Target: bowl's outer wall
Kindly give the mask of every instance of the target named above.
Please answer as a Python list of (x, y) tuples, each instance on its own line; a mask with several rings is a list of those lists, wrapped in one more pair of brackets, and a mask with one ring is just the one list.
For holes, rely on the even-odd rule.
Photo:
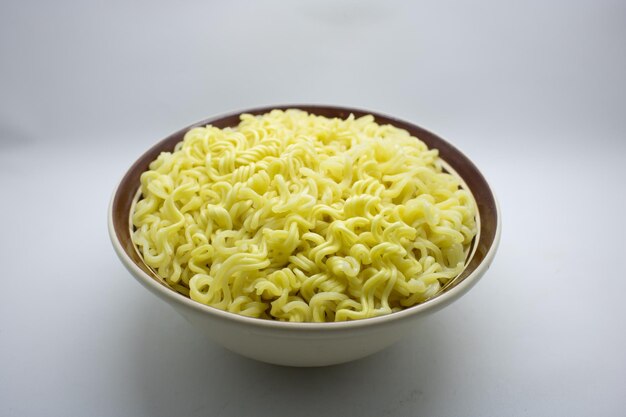
[[(129, 214), (134, 196), (139, 188), (141, 175), (161, 152), (172, 151), (188, 130), (197, 126), (211, 125), (222, 128), (237, 125), (241, 113), (263, 114), (273, 109), (297, 108), (321, 116), (345, 118), (352, 114), (358, 117), (372, 113), (378, 124), (390, 124), (406, 130), (426, 143), (428, 147), (438, 149), (441, 157), (462, 177), (476, 199), (481, 219), (480, 238), (477, 243), (476, 253), (464, 271), (445, 292), (450, 293), (445, 301), (439, 300), (429, 308), (424, 309), (425, 305), (433, 302), (436, 298), (418, 306), (424, 312), (436, 311), (458, 298), (472, 287), (488, 268), (498, 243), (500, 222), (497, 203), (488, 183), (472, 162), (454, 147), (433, 133), (407, 122), (373, 112), (355, 109), (327, 106), (289, 105), (260, 108), (207, 119), (176, 132), (154, 146), (137, 160), (123, 178), (113, 197), (109, 215), (111, 239), (120, 258), (139, 282), (170, 304), (194, 325), (228, 348), (245, 356), (271, 363), (295, 366), (321, 366), (357, 359), (375, 352), (393, 343), (410, 330), (415, 318), (424, 316), (424, 314), (405, 316), (384, 322), (371, 320), (372, 325), (351, 328), (347, 331), (334, 331), (332, 325), (323, 330), (316, 328), (276, 328), (255, 325), (259, 320), (240, 321), (224, 319), (229, 315), (208, 313), (213, 309), (191, 303), (183, 296), (169, 289), (163, 291), (164, 284), (144, 263), (134, 248), (129, 225)], [(471, 274), (472, 280), (464, 282)]]
[(216, 341), (226, 348), (249, 358), (272, 364), (291, 366), (310, 367), (333, 365), (346, 362), (364, 357), (384, 349), (397, 341), (410, 329), (403, 328), (408, 324), (401, 322), (396, 322), (389, 326), (380, 326), (371, 331), (320, 333), (308, 333), (303, 337), (294, 338), (293, 335), (277, 329), (261, 330), (254, 328), (240, 328), (220, 320), (206, 320), (206, 315), (196, 310), (187, 309), (178, 304), (171, 303), (194, 327), (201, 330), (210, 335)]

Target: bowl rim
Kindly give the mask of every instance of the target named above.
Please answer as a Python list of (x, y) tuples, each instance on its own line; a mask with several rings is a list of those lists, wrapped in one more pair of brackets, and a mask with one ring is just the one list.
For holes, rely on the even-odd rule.
[[(124, 265), (141, 284), (160, 297), (176, 303), (200, 313), (237, 324), (267, 329), (295, 331), (337, 331), (370, 327), (402, 320), (410, 317), (433, 312), (445, 306), (465, 294), (482, 276), (490, 266), (499, 246), (501, 234), (501, 212), (498, 200), (491, 186), (484, 176), (467, 156), (452, 144), (435, 134), (414, 123), (379, 112), (344, 106), (308, 104), (290, 104), (284, 105), (265, 106), (233, 111), (212, 116), (177, 131), (158, 141), (140, 156), (125, 172), (113, 191), (108, 208), (108, 231), (114, 250)], [(181, 134), (194, 127), (209, 124), (213, 122), (247, 113), (257, 114), (277, 109), (302, 109), (302, 108), (349, 113), (370, 114), (377, 118), (383, 118), (399, 124), (412, 126), (444, 142), (473, 166), (476, 173), (481, 177), (494, 204), (493, 214), (496, 218), (496, 225), (493, 240), (487, 252), (476, 268), (457, 284), (445, 291), (422, 303), (385, 315), (356, 320), (333, 322), (290, 322), (249, 317), (219, 309), (193, 300), (162, 284), (142, 270), (129, 256), (123, 248), (116, 231), (114, 219), (114, 208), (116, 197), (132, 168), (152, 150), (157, 148), (173, 136)]]

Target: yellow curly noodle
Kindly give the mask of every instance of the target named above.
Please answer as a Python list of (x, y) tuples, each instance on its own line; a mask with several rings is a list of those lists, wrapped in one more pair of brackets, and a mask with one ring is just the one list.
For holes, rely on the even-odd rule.
[(245, 316), (300, 322), (322, 322), (360, 319), (388, 314), (425, 301), (462, 271), (471, 241), (477, 232), (475, 202), (456, 176), (443, 171), (439, 153), (405, 131), (389, 125), (378, 125), (372, 116), (331, 119), (296, 110), (274, 110), (261, 116), (241, 115), (238, 127), (222, 129), (211, 126), (192, 128), (172, 153), (162, 153), (141, 177), (141, 197), (132, 213), (133, 239), (148, 266), (176, 290), (201, 303)]

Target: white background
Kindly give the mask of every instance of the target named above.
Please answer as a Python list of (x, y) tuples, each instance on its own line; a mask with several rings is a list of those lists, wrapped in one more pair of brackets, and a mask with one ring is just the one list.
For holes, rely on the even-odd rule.
[[(317, 416), (326, 415), (393, 416), (617, 416), (626, 414), (626, 213), (626, 3), (618, 1), (443, 2), (357, 1), (245, 2), (2, 1), (0, 8), (0, 410), (1, 416)], [(483, 171), (500, 199), (504, 220), (501, 246), (491, 270), (467, 296), (431, 318), (396, 346), (364, 360), (330, 368), (296, 369), (271, 366), (244, 359), (213, 344), (134, 281), (114, 255), (106, 232), (106, 211), (110, 195), (123, 173), (144, 150), (171, 132), (210, 115), (254, 106), (300, 102), (350, 105), (396, 115), (435, 131), (462, 149)]]

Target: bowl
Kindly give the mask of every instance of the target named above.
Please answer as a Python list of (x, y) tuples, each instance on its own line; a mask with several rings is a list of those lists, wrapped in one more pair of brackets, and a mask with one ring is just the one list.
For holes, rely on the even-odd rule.
[[(375, 112), (343, 107), (315, 105), (290, 105), (249, 109), (207, 119), (182, 129), (159, 142), (141, 156), (128, 170), (114, 192), (108, 212), (109, 233), (115, 250), (121, 261), (130, 272), (145, 288), (170, 305), (195, 328), (226, 348), (247, 357), (268, 363), (291, 366), (322, 366), (342, 363), (361, 358), (386, 348), (411, 332), (417, 323), (461, 297), (470, 290), (488, 269), (495, 255), (499, 241), (501, 226), (499, 207), (490, 186), (474, 164), (456, 148), (436, 135), (414, 124)], [(172, 289), (146, 266), (131, 240), (132, 226), (130, 220), (130, 211), (134, 201), (139, 198), (140, 176), (161, 152), (172, 150), (190, 128), (210, 124), (222, 128), (237, 125), (241, 113), (264, 114), (271, 110), (297, 108), (307, 112), (327, 117), (347, 118), (351, 113), (357, 117), (372, 113), (378, 124), (390, 124), (406, 130), (426, 143), (428, 148), (438, 148), (446, 170), (456, 173), (474, 196), (478, 210), (478, 233), (473, 242), (472, 256), (461, 274), (435, 296), (421, 304), (383, 316), (344, 322), (314, 323), (294, 323), (247, 317), (224, 311), (196, 302)]]

